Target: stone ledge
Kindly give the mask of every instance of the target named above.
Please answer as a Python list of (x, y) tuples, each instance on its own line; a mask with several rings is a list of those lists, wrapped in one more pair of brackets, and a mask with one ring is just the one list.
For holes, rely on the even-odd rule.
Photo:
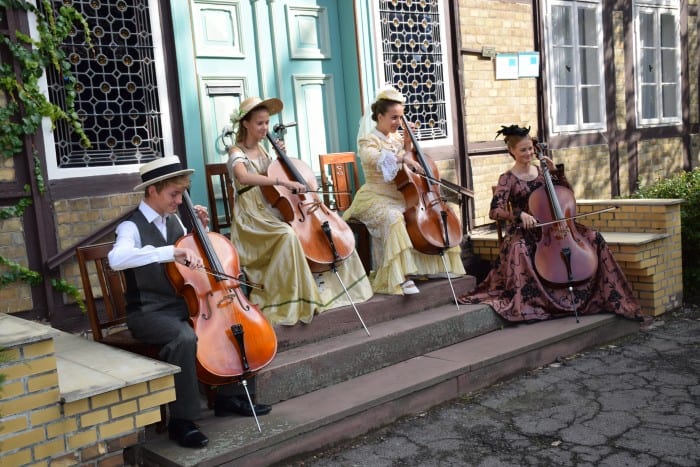
[(25, 344), (47, 340), (53, 337), (60, 332), (53, 328), (31, 321), (21, 319), (8, 314), (0, 313), (0, 347), (8, 348), (23, 344)]
[(180, 372), (180, 368), (176, 366), (119, 349), (66, 333), (60, 332), (54, 337), (59, 380), (59, 385), (62, 401), (67, 402), (83, 399), (114, 390), (153, 380)]
[[(657, 233), (618, 232), (600, 232), (603, 237), (608, 244), (633, 245), (642, 245), (669, 237), (669, 234)], [(497, 231), (489, 231), (487, 232), (479, 232), (471, 235), (471, 241), (497, 241)]]

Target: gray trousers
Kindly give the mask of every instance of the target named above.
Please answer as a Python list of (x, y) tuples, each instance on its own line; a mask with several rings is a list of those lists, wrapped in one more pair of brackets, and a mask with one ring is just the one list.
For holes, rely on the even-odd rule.
[[(162, 310), (157, 312), (130, 312), (127, 317), (127, 324), (134, 337), (144, 343), (162, 345), (159, 357), (163, 361), (180, 367), (181, 371), (174, 375), (174, 381), (177, 399), (169, 404), (170, 419), (178, 419), (195, 420), (201, 418), (201, 404), (196, 369), (196, 359), (197, 337), (188, 320), (189, 314), (180, 310)], [(219, 387), (218, 393), (223, 396), (232, 396), (245, 394), (243, 387), (238, 383)], [(255, 390), (255, 378), (250, 378), (248, 385), (249, 392), (254, 396)]]

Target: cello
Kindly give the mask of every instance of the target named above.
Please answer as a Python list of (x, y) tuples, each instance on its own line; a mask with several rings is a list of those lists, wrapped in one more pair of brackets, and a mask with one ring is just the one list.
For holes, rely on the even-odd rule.
[[(539, 277), (546, 283), (553, 287), (568, 287), (572, 295), (572, 304), (574, 304), (572, 286), (586, 282), (594, 276), (598, 267), (598, 259), (596, 250), (577, 230), (573, 220), (576, 216), (576, 201), (572, 191), (567, 187), (553, 184), (550, 172), (544, 157), (545, 144), (533, 140), (545, 183), (531, 193), (528, 202), (529, 211), (537, 220), (542, 229), (540, 239), (537, 243), (534, 258), (534, 266)], [(578, 323), (578, 315), (574, 305), (574, 310)]]
[[(367, 335), (370, 333), (337, 270), (338, 264), (349, 257), (355, 250), (355, 236), (351, 229), (340, 216), (325, 205), (317, 193), (317, 185), (315, 176), (309, 167), (299, 159), (291, 160), (269, 132), (265, 135), (279, 157), (268, 168), (266, 176), (298, 182), (305, 186), (306, 192), (301, 194), (278, 185), (260, 187), (264, 196), (271, 205), (279, 210), (285, 222), (289, 224), (296, 233), (312, 272), (324, 272), (332, 270), (340, 283)], [(286, 126), (279, 124), (283, 130)]]
[(355, 248), (355, 237), (349, 226), (333, 211), (326, 206), (318, 195), (316, 179), (311, 169), (300, 159), (290, 159), (269, 132), (267, 137), (279, 157), (268, 167), (267, 176), (302, 183), (306, 188), (306, 193), (297, 193), (281, 186), (261, 186), (263, 194), (269, 203), (280, 211), (283, 218), (296, 232), (312, 272), (323, 272), (334, 269), (336, 265), (351, 255)]
[[(413, 246), (418, 251), (425, 254), (440, 254), (457, 309), (459, 309), (459, 304), (448, 269), (444, 254), (445, 250), (461, 244), (462, 234), (461, 223), (440, 192), (440, 182), (438, 170), (433, 160), (426, 158), (422, 151), (405, 115), (402, 116), (404, 130), (408, 133), (412, 142), (413, 150), (410, 157), (422, 167), (423, 175), (408, 169), (405, 163), (395, 178), (397, 189), (402, 192), (406, 206), (404, 216), (407, 231)], [(405, 153), (404, 157), (409, 157), (409, 153)]]
[(434, 161), (425, 157), (414, 134), (411, 129), (405, 116), (402, 116), (404, 124), (404, 129), (410, 136), (414, 150), (412, 156), (413, 160), (420, 164), (425, 176), (409, 170), (406, 165), (398, 173), (395, 179), (398, 190), (402, 192), (406, 205), (404, 216), (409, 236), (415, 249), (426, 254), (443, 254), (444, 250), (451, 248), (460, 244), (462, 237), (461, 225), (459, 220), (440, 192), (439, 174)]
[(196, 360), (198, 379), (205, 384), (215, 386), (241, 381), (252, 405), (245, 380), (271, 362), (277, 352), (277, 340), (273, 327), (255, 305), (248, 302), (240, 287), (242, 282), (238, 254), (233, 245), (225, 236), (214, 232), (206, 232), (196, 215), (189, 194), (185, 190), (183, 197), (185, 212), (194, 226), (193, 233), (185, 235), (176, 241), (175, 248), (189, 248), (199, 253), (204, 263), (204, 268), (195, 270), (176, 262), (166, 263), (166, 274), (177, 292), (184, 298), (189, 310), (191, 323), (198, 338)]

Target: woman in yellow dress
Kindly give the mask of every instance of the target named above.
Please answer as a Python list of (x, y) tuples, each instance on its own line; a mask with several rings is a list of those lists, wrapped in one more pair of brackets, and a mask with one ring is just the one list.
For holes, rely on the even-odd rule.
[[(375, 293), (394, 294), (415, 294), (420, 292), (410, 276), (440, 277), (445, 275), (445, 266), (439, 256), (424, 254), (413, 248), (404, 220), (405, 203), (403, 195), (397, 188), (394, 180), (401, 164), (415, 165), (414, 169), (420, 171), (420, 166), (410, 158), (403, 159), (406, 152), (413, 149), (409, 134), (405, 131), (403, 136), (398, 133), (404, 111), (404, 96), (392, 87), (380, 91), (371, 107), (371, 118), (377, 125), (363, 123), (358, 134), (358, 152), (365, 177), (365, 183), (355, 195), (352, 205), (344, 214), (345, 219), (357, 219), (366, 225), (371, 237), (373, 268), (370, 280)], [(443, 252), (449, 273), (455, 277), (466, 273), (460, 255), (460, 247), (456, 246)]]
[[(236, 133), (235, 144), (229, 148), (228, 168), (234, 182), (236, 195), (233, 215), (234, 221), (231, 231), (231, 240), (238, 250), (241, 264), (250, 281), (263, 284), (265, 289), (252, 289), (250, 300), (258, 305), (265, 316), (274, 324), (293, 325), (298, 322), (309, 323), (315, 314), (351, 303), (334, 272), (312, 273), (307, 262), (301, 243), (291, 226), (283, 220), (279, 212), (268, 203), (259, 186), (280, 186), (303, 193), (306, 188), (303, 184), (293, 181), (267, 177), (267, 169), (273, 161), (261, 143), (266, 138), (269, 127), (270, 116), (279, 113), (284, 106), (281, 100), (273, 98), (263, 100), (258, 97), (249, 97), (241, 103), (239, 108), (231, 117)], [(360, 303), (369, 299), (373, 292), (357, 252), (353, 253), (338, 266), (337, 270), (354, 303)]]

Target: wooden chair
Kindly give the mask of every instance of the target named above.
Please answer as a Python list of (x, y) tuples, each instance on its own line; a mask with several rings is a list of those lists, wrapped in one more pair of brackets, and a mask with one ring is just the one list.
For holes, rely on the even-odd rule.
[(205, 171), (209, 205), (211, 225), (211, 230), (223, 234), (230, 232), (234, 202), (234, 189), (232, 181), (225, 163), (206, 164)]
[[(109, 265), (107, 256), (115, 242), (97, 244), (77, 247), (76, 252), (85, 298), (85, 303), (94, 341), (129, 351), (152, 358), (157, 360), (161, 346), (143, 343), (134, 338), (126, 326), (125, 280), (121, 271), (114, 271)], [(161, 405), (161, 420), (156, 427), (160, 433), (165, 430), (166, 406)], [(93, 292), (93, 273), (102, 295), (101, 307), (98, 302)]]
[[(505, 230), (505, 225), (506, 221), (502, 220), (496, 220), (496, 228), (497, 232), (498, 244), (499, 248), (502, 245), (503, 239), (504, 234), (503, 233), (504, 228)], [(497, 185), (492, 185), (492, 194), (494, 194), (494, 196), (497, 189)]]
[[(324, 192), (324, 201), (326, 205), (341, 213), (349, 208), (356, 192), (360, 186), (359, 173), (354, 152), (342, 152), (338, 153), (320, 154), (319, 159), (321, 170), (321, 181)], [(357, 239), (356, 248), (366, 272), (370, 272), (372, 264), (371, 259), (371, 239), (366, 226), (356, 219), (351, 219), (347, 222)], [(332, 197), (327, 191), (336, 192)]]

